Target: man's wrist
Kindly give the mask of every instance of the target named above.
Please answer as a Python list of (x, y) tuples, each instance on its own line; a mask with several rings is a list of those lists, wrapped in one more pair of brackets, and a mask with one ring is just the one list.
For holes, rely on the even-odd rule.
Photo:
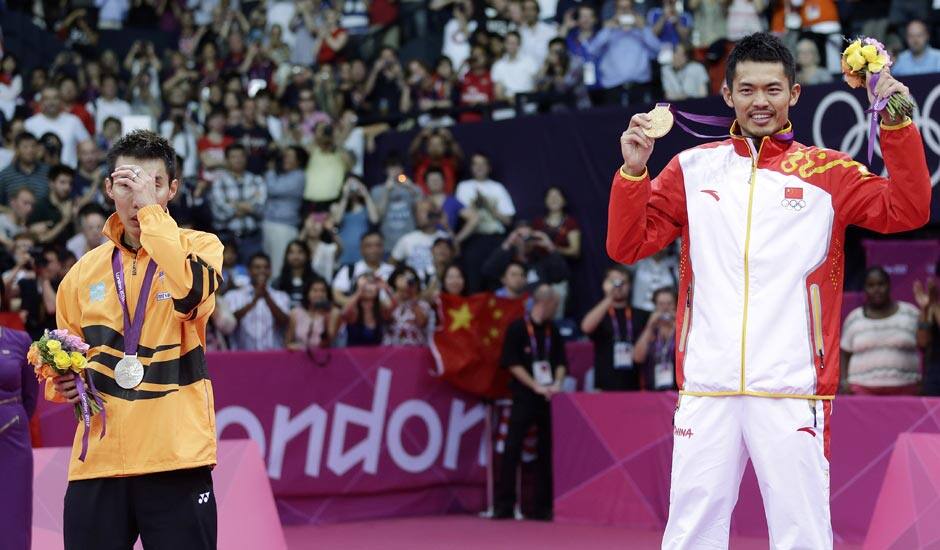
[(633, 181), (637, 181), (641, 180), (645, 178), (647, 174), (647, 169), (645, 166), (640, 170), (635, 172), (628, 168), (625, 164), (620, 167), (620, 175), (625, 179)]

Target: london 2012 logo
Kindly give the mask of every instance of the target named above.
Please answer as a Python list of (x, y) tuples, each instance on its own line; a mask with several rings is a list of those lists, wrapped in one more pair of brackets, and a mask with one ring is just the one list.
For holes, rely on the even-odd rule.
[[(826, 95), (817, 105), (813, 116), (812, 131), (813, 142), (816, 146), (837, 149), (863, 162), (862, 158), (870, 125), (870, 118), (865, 112), (867, 105), (863, 106), (858, 96), (843, 90), (837, 90)], [(926, 148), (929, 167), (931, 174), (931, 182), (935, 187), (940, 179), (940, 123), (937, 116), (933, 116), (933, 111), (940, 98), (940, 84), (930, 89), (922, 103), (915, 94), (915, 110), (912, 118), (920, 131)], [(854, 117), (854, 121), (846, 132), (842, 133), (841, 142), (836, 142), (831, 131), (824, 134), (824, 127), (833, 123), (832, 114), (827, 115), (828, 110), (840, 103), (846, 103)], [(882, 157), (880, 143), (875, 144), (875, 154)], [(841, 115), (845, 113), (845, 107), (836, 110)]]

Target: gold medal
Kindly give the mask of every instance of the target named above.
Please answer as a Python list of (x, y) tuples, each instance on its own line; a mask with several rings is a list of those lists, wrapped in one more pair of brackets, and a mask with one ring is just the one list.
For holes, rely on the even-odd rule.
[(674, 117), (671, 111), (669, 103), (658, 103), (655, 108), (648, 113), (652, 120), (652, 127), (648, 129), (643, 129), (643, 133), (648, 137), (656, 139), (663, 137), (671, 130), (674, 122)]
[(114, 370), (114, 376), (117, 383), (122, 389), (134, 389), (142, 382), (144, 373), (144, 367), (136, 355), (125, 355), (117, 364)]

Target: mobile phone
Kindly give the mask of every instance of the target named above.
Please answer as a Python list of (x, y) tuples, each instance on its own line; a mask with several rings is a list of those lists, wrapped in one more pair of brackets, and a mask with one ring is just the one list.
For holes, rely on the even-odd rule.
[(626, 26), (634, 25), (636, 20), (635, 16), (631, 14), (623, 14), (618, 17), (618, 21), (621, 25)]

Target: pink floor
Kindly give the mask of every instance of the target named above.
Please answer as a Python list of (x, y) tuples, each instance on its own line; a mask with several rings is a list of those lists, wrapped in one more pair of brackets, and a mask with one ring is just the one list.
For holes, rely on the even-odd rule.
[[(468, 516), (440, 516), (421, 518), (406, 518), (316, 526), (285, 526), (284, 530), (289, 550), (326, 549), (359, 550), (488, 550), (537, 548), (541, 550), (561, 549), (606, 550), (617, 548), (636, 550), (660, 548), (661, 533), (621, 528), (534, 522), (494, 521)], [(735, 550), (766, 550), (769, 544), (765, 538), (732, 538), (731, 548)], [(858, 550), (860, 546), (836, 544), (835, 550)]]

